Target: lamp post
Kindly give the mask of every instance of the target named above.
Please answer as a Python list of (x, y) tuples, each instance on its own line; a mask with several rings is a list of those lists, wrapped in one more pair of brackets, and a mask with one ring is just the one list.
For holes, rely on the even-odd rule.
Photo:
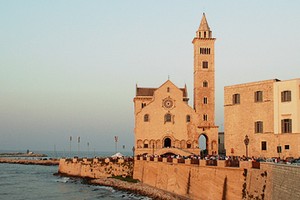
[(134, 160), (135, 147), (133, 145), (132, 150), (133, 154), (133, 158)]
[(246, 147), (246, 158), (248, 158), (248, 151), (249, 139), (247, 135), (246, 134), (244, 141), (244, 143)]
[(81, 157), (79, 156), (80, 152), (80, 136), (78, 136), (77, 140), (78, 138), (78, 150), (77, 148), (78, 152), (78, 157)]

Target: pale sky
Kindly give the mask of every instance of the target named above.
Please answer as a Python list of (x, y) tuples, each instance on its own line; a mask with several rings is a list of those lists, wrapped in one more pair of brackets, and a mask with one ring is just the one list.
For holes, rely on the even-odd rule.
[(140, 87), (158, 87), (169, 78), (180, 88), (187, 84), (190, 99), (193, 100), (193, 48), (192, 41), (204, 11), (216, 42), (216, 124), (223, 128), (223, 87), (230, 85), (277, 78), (282, 80), (300, 78), (300, 11), (300, 1), (295, 0), (283, 1), (270, 0), (236, 1), (230, 0), (224, 1), (176, 0), (152, 1), (128, 0), (62, 1), (0, 0), (0, 150), (53, 150), (54, 144), (58, 151), (68, 150), (70, 135), (74, 138), (81, 137), (81, 149), (86, 150), (88, 141), (91, 149), (99, 151), (114, 151), (114, 135), (119, 135), (119, 145), (125, 145), (128, 151), (132, 149), (134, 136), (133, 130), (134, 126), (133, 103), (136, 82)]

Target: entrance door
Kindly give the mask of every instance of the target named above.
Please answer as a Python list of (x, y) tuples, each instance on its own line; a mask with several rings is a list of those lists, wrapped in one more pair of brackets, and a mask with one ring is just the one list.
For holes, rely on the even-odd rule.
[(171, 139), (169, 138), (165, 138), (164, 143), (164, 147), (171, 147)]
[(207, 142), (208, 144), (208, 139), (206, 135), (205, 134), (201, 134), (199, 138), (200, 153), (201, 157), (203, 157), (207, 155), (208, 153), (208, 147)]

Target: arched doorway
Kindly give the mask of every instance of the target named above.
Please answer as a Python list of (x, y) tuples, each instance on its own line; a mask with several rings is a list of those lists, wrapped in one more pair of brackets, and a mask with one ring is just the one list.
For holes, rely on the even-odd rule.
[(204, 133), (200, 135), (199, 140), (200, 153), (201, 157), (206, 157), (204, 156), (208, 155), (208, 139), (207, 137)]
[(167, 147), (171, 147), (171, 139), (169, 138), (165, 138), (164, 141), (164, 147), (166, 148)]

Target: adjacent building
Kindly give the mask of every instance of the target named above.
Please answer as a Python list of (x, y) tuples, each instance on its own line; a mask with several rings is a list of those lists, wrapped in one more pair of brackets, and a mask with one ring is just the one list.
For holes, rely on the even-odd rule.
[(204, 13), (200, 25), (192, 42), (194, 46), (194, 105), (192, 108), (188, 103), (189, 100), (186, 86), (180, 88), (175, 85), (169, 80), (168, 80), (160, 86), (156, 88), (149, 88), (136, 86), (136, 95), (134, 98), (134, 104), (135, 126), (134, 130), (135, 136), (135, 154), (172, 154), (181, 155), (200, 154), (199, 139), (202, 134), (206, 139), (206, 149), (209, 154), (217, 154), (218, 150), (218, 128), (215, 124), (215, 61), (214, 57), (215, 51), (214, 44), (216, 39), (212, 37), (212, 34)]
[[(300, 79), (281, 81), (277, 79), (262, 81), (224, 87), (224, 115), (225, 147), (227, 155), (236, 155), (240, 156), (248, 154), (249, 156), (262, 157), (300, 157)], [(249, 144), (246, 146), (244, 142), (246, 135), (249, 139)]]

